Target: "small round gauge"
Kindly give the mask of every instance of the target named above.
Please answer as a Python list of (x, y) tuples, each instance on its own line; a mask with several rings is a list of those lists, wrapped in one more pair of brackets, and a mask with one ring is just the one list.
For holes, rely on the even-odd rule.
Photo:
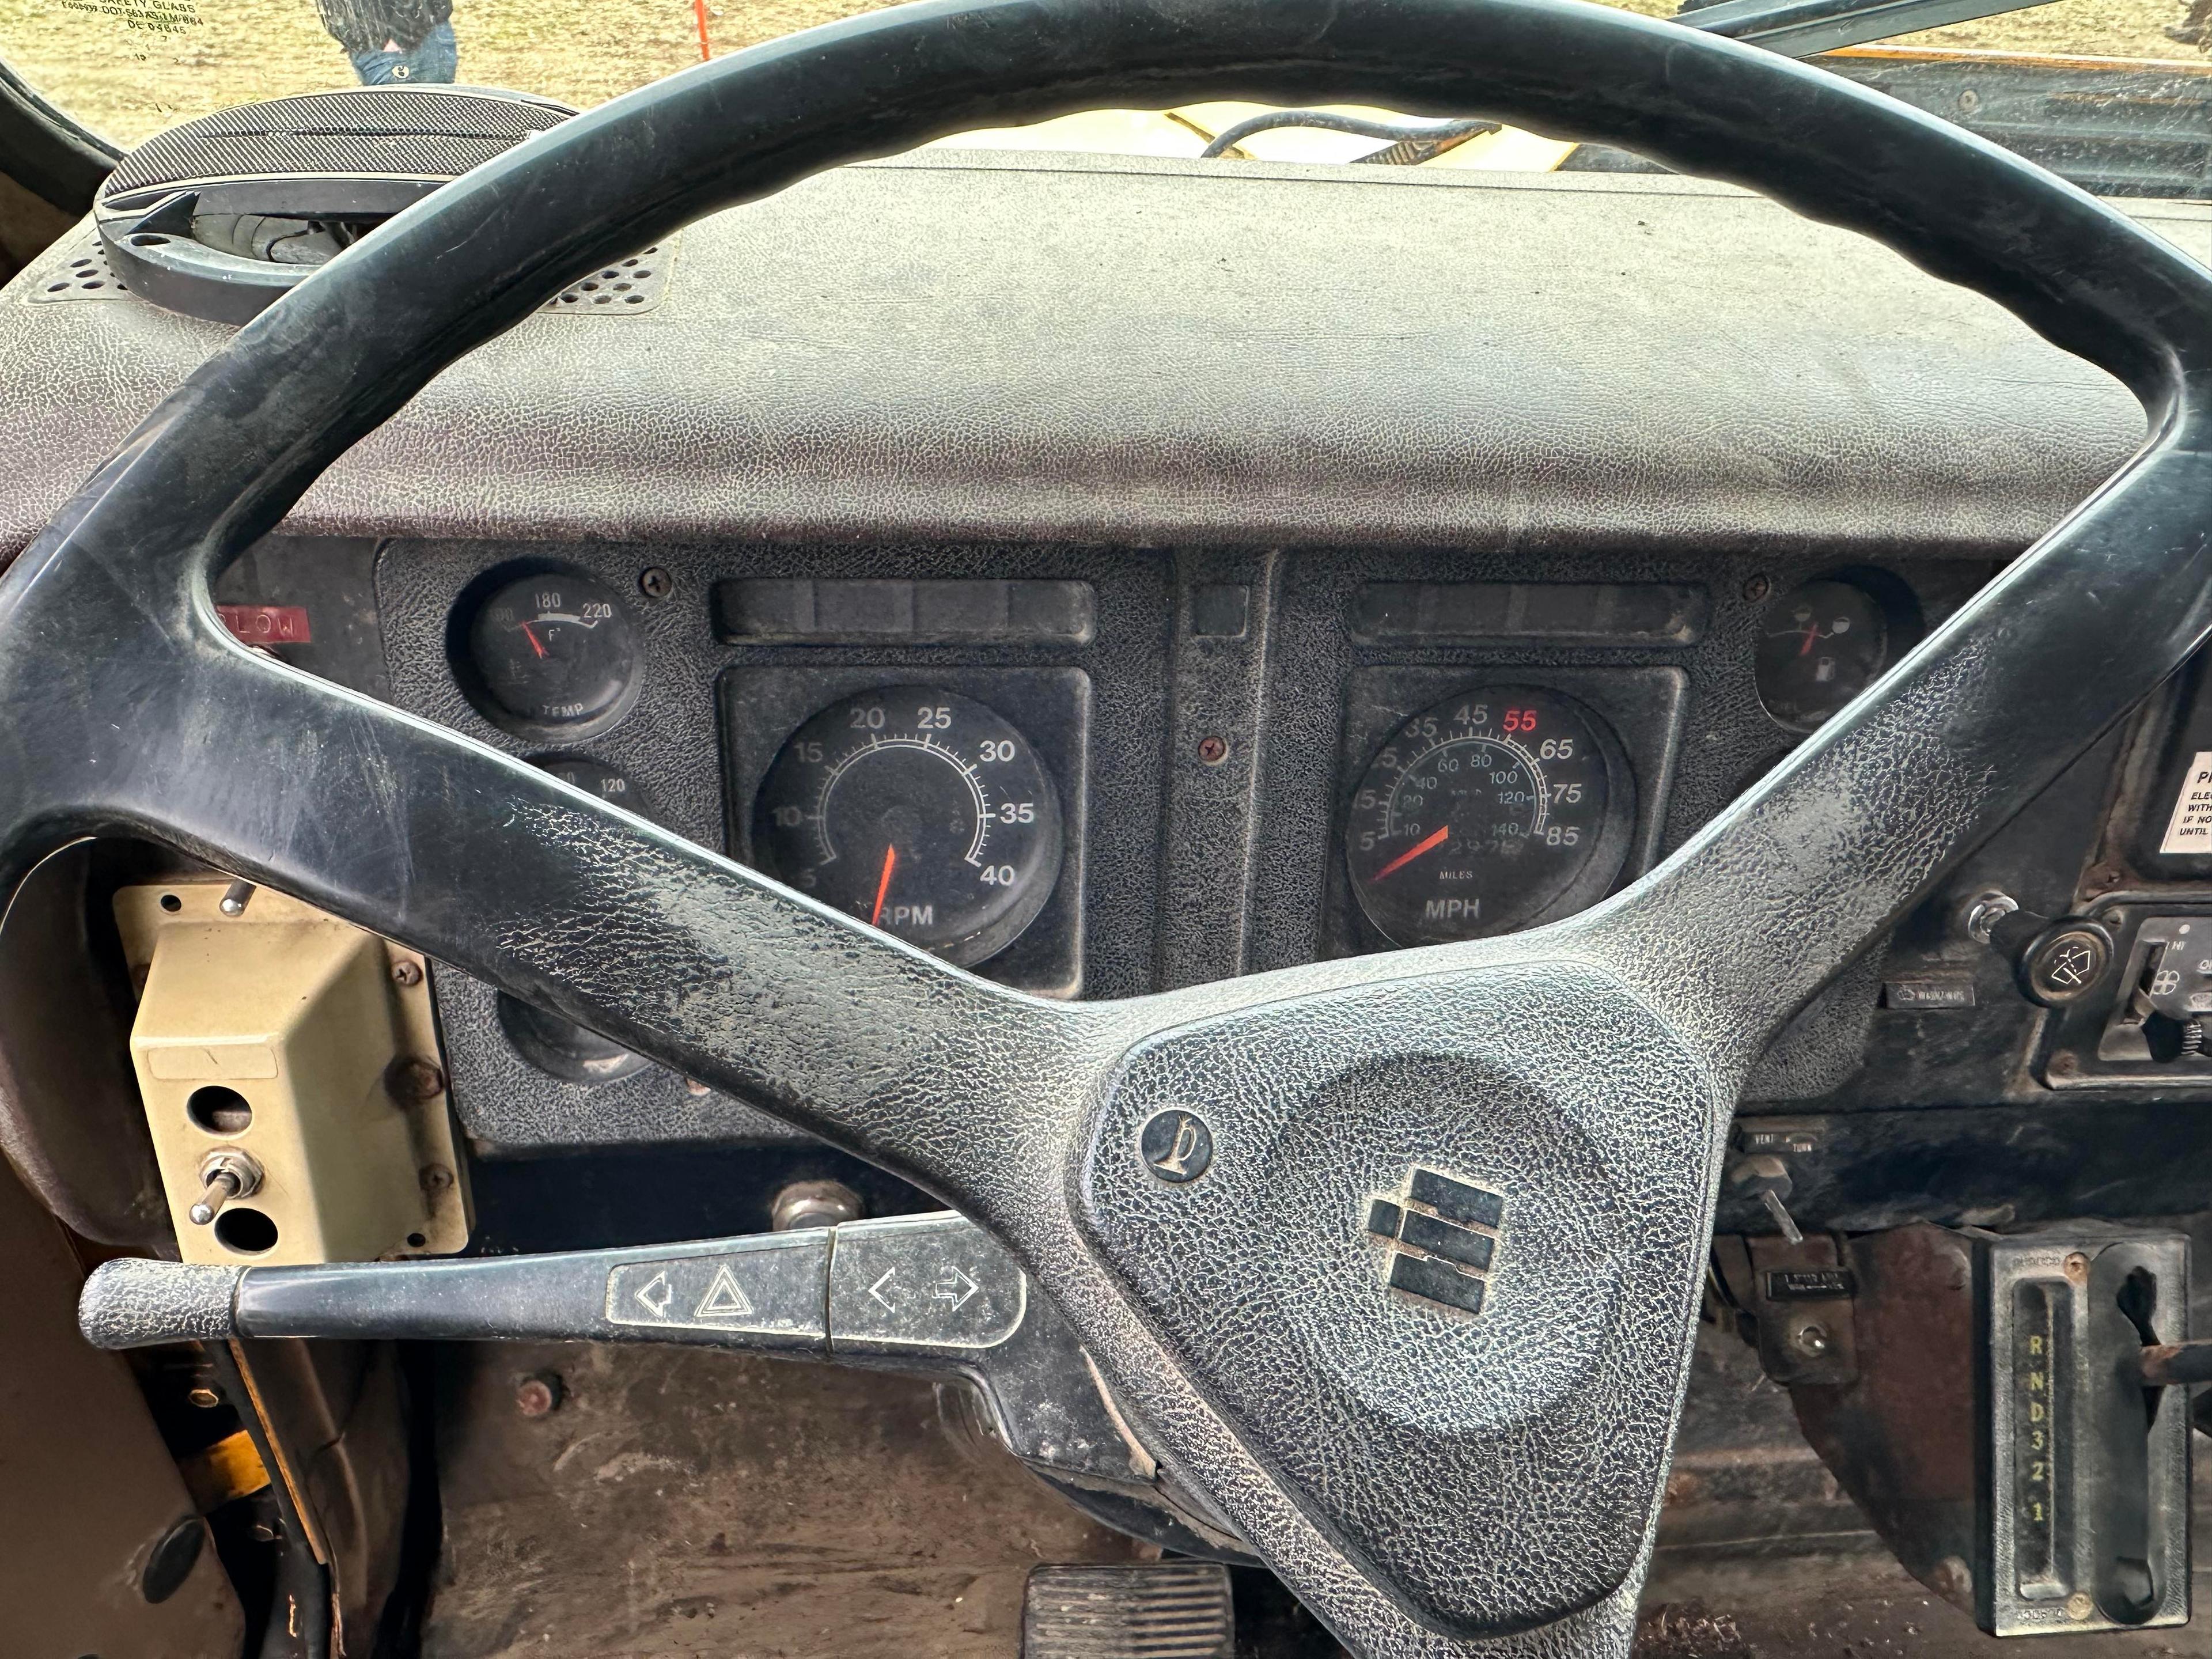
[(1346, 854), (1351, 886), (1362, 912), (1384, 936), (1402, 946), (1501, 933), (1565, 914), (1602, 896), (1625, 857), (1631, 809), (1626, 768), (1616, 738), (1595, 715), (1559, 692), (1507, 686), (1483, 686), (1441, 702), (1402, 724), (1378, 753), (1357, 787), (1347, 824)]
[(624, 774), (605, 763), (586, 757), (561, 755), (533, 759), (532, 764), (561, 781), (605, 801), (649, 818), (653, 813), (638, 787)]
[(475, 613), (467, 640), (470, 663), (497, 714), (537, 726), (572, 727), (590, 725), (616, 711), (633, 688), (636, 667), (635, 641), (626, 609), (611, 589), (598, 582), (568, 574), (544, 574), (511, 580), (487, 597)]
[(811, 717), (785, 744), (759, 788), (755, 813), (755, 842), (767, 868), (803, 892), (965, 966), (1005, 949), (1036, 919), (1057, 881), (1063, 850), (1057, 791), (1027, 739), (999, 714), (975, 701), (940, 689), (907, 685), (875, 690), (837, 702)]
[(1829, 578), (1802, 584), (1775, 602), (1763, 616), (1755, 655), (1755, 682), (1764, 706), (1778, 722), (1796, 731), (1812, 731), (1844, 707), (1882, 672), (1891, 659), (1891, 628), (1885, 607), (1873, 594), (1853, 582)]
[(580, 1025), (501, 993), (496, 997), (496, 1018), (511, 1047), (532, 1066), (556, 1079), (591, 1085), (616, 1081), (645, 1069), (651, 1063), (644, 1057)]
[[(615, 1081), (644, 1069), (650, 1062), (641, 1056), (585, 1027), (501, 992), (496, 998), (496, 1017), (509, 1043), (532, 1066), (565, 1081), (590, 1085)], [(624, 774), (603, 763), (584, 756), (556, 755), (536, 758), (530, 763), (573, 787), (648, 817), (653, 813), (638, 789)]]

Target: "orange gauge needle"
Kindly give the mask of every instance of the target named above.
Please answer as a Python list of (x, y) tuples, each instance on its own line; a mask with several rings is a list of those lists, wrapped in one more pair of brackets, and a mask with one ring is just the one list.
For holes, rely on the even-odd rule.
[(1370, 878), (1370, 882), (1380, 881), (1446, 841), (1450, 834), (1450, 828), (1448, 824), (1437, 830), (1411, 848), (1391, 860)]
[(533, 649), (538, 658), (543, 659), (548, 654), (528, 623), (525, 623), (521, 626)]
[(896, 846), (887, 845), (871, 919), (871, 926), (878, 926), (896, 864)]

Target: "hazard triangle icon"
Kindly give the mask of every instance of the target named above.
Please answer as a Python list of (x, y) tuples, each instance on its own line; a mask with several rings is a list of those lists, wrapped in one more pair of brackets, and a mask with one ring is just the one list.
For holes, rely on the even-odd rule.
[(737, 1284), (728, 1264), (720, 1267), (708, 1290), (695, 1309), (692, 1316), (696, 1321), (727, 1320), (750, 1316), (754, 1311), (753, 1306)]

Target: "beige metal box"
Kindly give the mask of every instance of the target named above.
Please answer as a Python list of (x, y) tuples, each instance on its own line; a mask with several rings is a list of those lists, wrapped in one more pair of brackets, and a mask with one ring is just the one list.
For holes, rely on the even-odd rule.
[[(130, 887), (117, 893), (114, 910), (141, 999), (130, 1045), (181, 1250), (186, 1261), (295, 1263), (453, 1252), (465, 1245), (470, 1223), (434, 1037), (425, 963), (376, 936), (280, 895), (215, 880)], [(192, 1218), (214, 1169), (245, 1170), (244, 1190), (223, 1196), (209, 1221)], [(238, 913), (222, 908), (227, 888)]]

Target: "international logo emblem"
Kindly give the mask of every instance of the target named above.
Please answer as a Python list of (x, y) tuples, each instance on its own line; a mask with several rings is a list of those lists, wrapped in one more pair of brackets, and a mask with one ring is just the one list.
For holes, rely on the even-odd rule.
[(1480, 1315), (1486, 1299), (1489, 1279), (1504, 1231), (1504, 1195), (1431, 1169), (1415, 1165), (1400, 1193), (1369, 1199), (1366, 1232), (1386, 1245), (1386, 1282), (1391, 1290), (1470, 1316)]

